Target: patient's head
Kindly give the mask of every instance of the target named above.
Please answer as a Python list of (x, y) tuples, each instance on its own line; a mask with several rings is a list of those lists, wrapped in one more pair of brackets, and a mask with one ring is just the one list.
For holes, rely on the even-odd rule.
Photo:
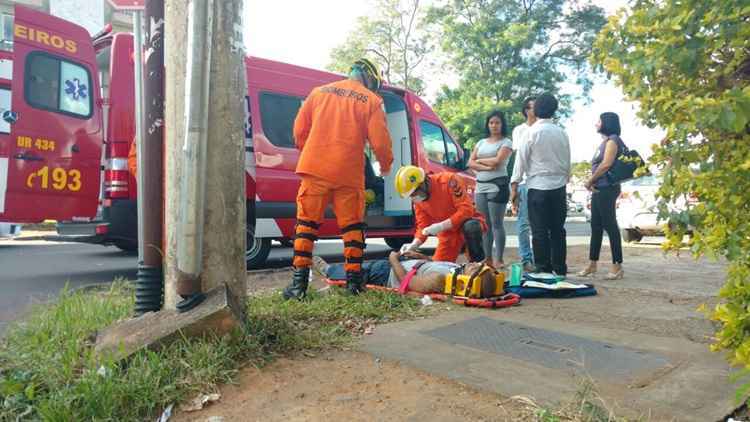
[(471, 276), (479, 273), (479, 278), (482, 287), (481, 292), (490, 292), (494, 290), (496, 279), (496, 271), (481, 262), (472, 262), (464, 265), (461, 271), (461, 274)]

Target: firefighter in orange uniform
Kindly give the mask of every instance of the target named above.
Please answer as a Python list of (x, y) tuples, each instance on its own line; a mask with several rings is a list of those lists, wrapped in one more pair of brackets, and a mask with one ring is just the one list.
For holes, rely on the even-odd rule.
[(137, 173), (137, 155), (136, 142), (137, 141), (133, 140), (128, 155), (127, 163), (128, 169), (131, 175), (136, 179)]
[(361, 267), (365, 245), (365, 199), (364, 186), (365, 142), (369, 143), (379, 163), (383, 176), (389, 172), (393, 161), (391, 140), (387, 127), (383, 101), (377, 93), (382, 81), (380, 73), (374, 64), (366, 59), (360, 59), (353, 64), (348, 79), (315, 88), (307, 98), (299, 111), (294, 124), (294, 135), (296, 146), (301, 152), (296, 171), (302, 178), (297, 197), (297, 215), (293, 265), (294, 269), (293, 282), (282, 291), (285, 299), (304, 299), (307, 290), (314, 244), (318, 230), (323, 220), (326, 206), (331, 202), (344, 240), (345, 269), (347, 274), (347, 288), (355, 295), (364, 289)]
[(396, 190), (403, 198), (410, 197), (414, 203), (416, 227), (413, 243), (401, 247), (401, 252), (414, 251), (425, 242), (429, 236), (437, 236), (439, 243), (432, 260), (455, 262), (462, 248), (466, 244), (470, 262), (481, 262), (485, 259), (482, 244), (482, 233), (486, 228), (483, 218), (476, 210), (471, 197), (467, 194), (464, 181), (454, 173), (448, 172), (426, 175), (423, 169), (415, 166), (404, 166), (398, 170), (395, 180)]

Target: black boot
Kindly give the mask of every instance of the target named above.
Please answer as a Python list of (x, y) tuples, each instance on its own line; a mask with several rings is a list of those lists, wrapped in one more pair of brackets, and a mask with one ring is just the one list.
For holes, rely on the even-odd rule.
[(365, 291), (365, 285), (363, 275), (361, 271), (356, 272), (352, 271), (346, 273), (347, 277), (347, 288), (351, 294), (356, 295), (360, 293)]
[(294, 271), (292, 283), (285, 288), (283, 292), (283, 296), (285, 300), (293, 299), (302, 300), (305, 298), (309, 282), (310, 268), (295, 268)]

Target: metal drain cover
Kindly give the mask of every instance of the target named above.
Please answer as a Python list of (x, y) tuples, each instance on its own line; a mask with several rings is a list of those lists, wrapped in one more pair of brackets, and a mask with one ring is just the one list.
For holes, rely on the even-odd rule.
[(529, 362), (553, 369), (572, 369), (596, 376), (631, 378), (646, 373), (650, 373), (671, 364), (667, 358), (659, 354), (620, 346), (562, 333), (484, 317), (472, 319), (427, 331), (425, 334), (449, 343), (456, 344)]

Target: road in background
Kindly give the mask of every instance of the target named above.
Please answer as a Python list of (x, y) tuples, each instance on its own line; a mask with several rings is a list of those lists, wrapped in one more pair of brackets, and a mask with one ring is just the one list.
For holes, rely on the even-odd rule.
[[(26, 231), (18, 240), (0, 240), (0, 287), (2, 291), (0, 298), (0, 334), (4, 331), (9, 321), (16, 318), (33, 304), (47, 301), (54, 297), (67, 285), (71, 288), (97, 283), (108, 283), (118, 278), (135, 279), (137, 268), (137, 254), (123, 252), (116, 248), (88, 244), (53, 242), (39, 240), (40, 234)], [(589, 224), (580, 217), (571, 217), (567, 224), (568, 246), (587, 244), (589, 237)], [(329, 262), (342, 262), (342, 243), (337, 240), (322, 240), (316, 243), (316, 252)], [(275, 243), (268, 260), (268, 266), (274, 268), (291, 266), (292, 250)], [(366, 259), (385, 258), (390, 250), (381, 239), (367, 239)], [(505, 225), (508, 236), (507, 246), (514, 249), (517, 245), (515, 218), (508, 218)], [(433, 237), (425, 244), (425, 248), (434, 248), (437, 243)], [(515, 250), (505, 260), (510, 262), (516, 259)]]

